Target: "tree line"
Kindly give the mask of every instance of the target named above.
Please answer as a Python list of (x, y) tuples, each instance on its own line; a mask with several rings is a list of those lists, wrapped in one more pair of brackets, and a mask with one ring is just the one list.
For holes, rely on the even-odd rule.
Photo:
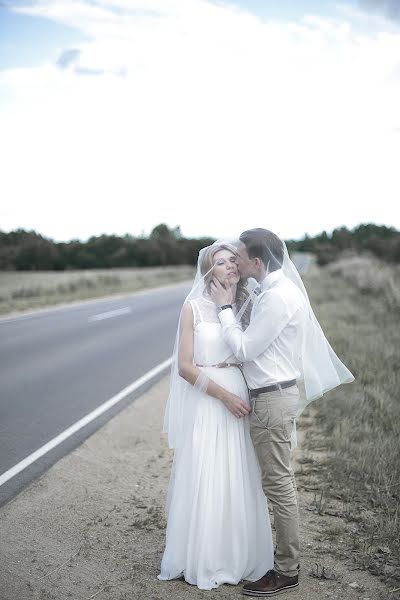
[(328, 234), (324, 231), (320, 234), (313, 237), (305, 236), (302, 240), (296, 241), (288, 241), (288, 248), (293, 251), (309, 252), (315, 254), (320, 265), (324, 265), (337, 259), (340, 254), (347, 253), (369, 253), (384, 261), (396, 263), (400, 263), (400, 232), (393, 227), (382, 226), (374, 224), (361, 224), (350, 231), (345, 227), (335, 228), (332, 233)]
[[(189, 264), (196, 264), (199, 250), (216, 240), (210, 237), (194, 238), (183, 238), (179, 227), (171, 228), (164, 224), (158, 224), (147, 237), (137, 237), (127, 234), (123, 236), (103, 235), (90, 237), (87, 241), (73, 240), (66, 242), (56, 242), (35, 232), (19, 229), (7, 233), (0, 230), (0, 270), (62, 270), (125, 267), (142, 267)], [(343, 251), (368, 252), (384, 260), (392, 262), (400, 262), (400, 233), (395, 228), (370, 224), (363, 224), (352, 230), (343, 227), (336, 229), (330, 234), (324, 232), (314, 237), (306, 236), (301, 240), (287, 240), (288, 251), (301, 251), (316, 254), (319, 264), (323, 265), (336, 259)]]

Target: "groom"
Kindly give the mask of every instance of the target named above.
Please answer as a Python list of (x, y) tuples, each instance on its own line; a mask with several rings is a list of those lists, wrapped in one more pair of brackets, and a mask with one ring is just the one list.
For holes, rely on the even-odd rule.
[(284, 244), (275, 234), (265, 229), (257, 228), (241, 233), (238, 249), (238, 269), (243, 278), (253, 277), (260, 283), (260, 293), (255, 299), (248, 328), (243, 332), (232, 310), (233, 300), (229, 283), (224, 288), (214, 277), (211, 295), (214, 301), (219, 307), (219, 318), (222, 325), (224, 338), (237, 358), (242, 362), (251, 397), (252, 411), (250, 419), (251, 435), (261, 468), (263, 490), (273, 508), (276, 539), (275, 566), (257, 581), (246, 583), (243, 588), (244, 595), (269, 597), (286, 590), (292, 590), (298, 586), (299, 551), (299, 525), (296, 486), (291, 461), (291, 441), (298, 404), (299, 392), (295, 381), (301, 376), (295, 361), (301, 318), (306, 308), (302, 293), (283, 273)]

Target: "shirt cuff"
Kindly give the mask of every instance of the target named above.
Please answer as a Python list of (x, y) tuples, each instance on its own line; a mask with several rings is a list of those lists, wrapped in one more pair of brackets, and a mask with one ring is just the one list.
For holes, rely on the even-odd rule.
[(227, 308), (219, 312), (218, 314), (220, 321), (223, 326), (227, 326), (229, 325), (236, 324), (236, 319), (232, 309)]

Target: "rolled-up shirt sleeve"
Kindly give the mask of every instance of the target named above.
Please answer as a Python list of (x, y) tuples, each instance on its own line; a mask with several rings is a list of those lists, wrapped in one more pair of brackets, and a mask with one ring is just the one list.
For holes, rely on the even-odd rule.
[(258, 298), (258, 304), (254, 309), (251, 321), (247, 329), (243, 331), (232, 310), (228, 309), (220, 311), (219, 316), (222, 327), (223, 337), (232, 350), (236, 357), (242, 362), (252, 361), (265, 351), (278, 336), (289, 322), (296, 311), (295, 307), (289, 307), (285, 301), (279, 293), (274, 291), (267, 291)]

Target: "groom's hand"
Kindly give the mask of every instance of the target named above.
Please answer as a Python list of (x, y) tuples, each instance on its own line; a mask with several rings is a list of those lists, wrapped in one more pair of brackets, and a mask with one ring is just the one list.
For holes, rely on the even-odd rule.
[(231, 289), (229, 280), (226, 278), (224, 287), (214, 276), (213, 278), (210, 287), (210, 294), (212, 299), (217, 305), (232, 304), (233, 302), (233, 294)]

